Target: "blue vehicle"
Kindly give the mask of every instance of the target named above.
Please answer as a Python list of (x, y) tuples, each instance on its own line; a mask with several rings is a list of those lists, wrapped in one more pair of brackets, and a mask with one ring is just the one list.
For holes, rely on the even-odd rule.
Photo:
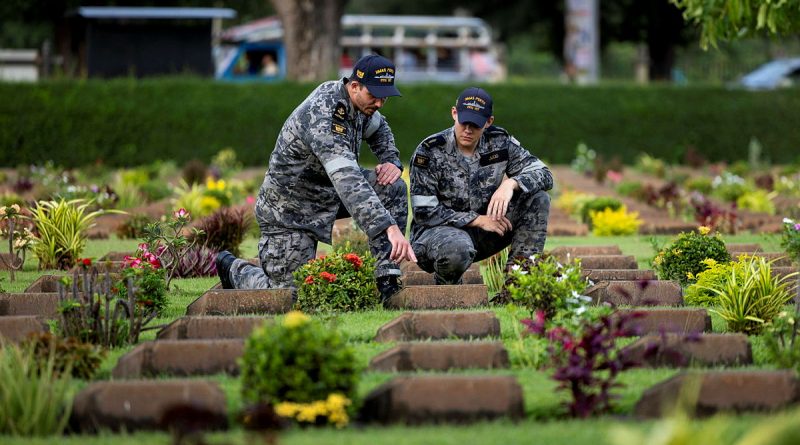
[(800, 58), (790, 58), (786, 59), (780, 59), (769, 62), (761, 66), (754, 71), (742, 77), (739, 84), (745, 88), (753, 90), (765, 90), (800, 85)]

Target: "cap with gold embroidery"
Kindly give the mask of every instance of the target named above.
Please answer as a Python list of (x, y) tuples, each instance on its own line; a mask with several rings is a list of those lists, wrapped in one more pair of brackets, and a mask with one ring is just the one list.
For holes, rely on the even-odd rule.
[(350, 80), (354, 80), (364, 84), (372, 95), (378, 98), (383, 98), (393, 96), (401, 96), (399, 90), (394, 86), (395, 76), (395, 65), (388, 59), (379, 55), (372, 54), (363, 57), (356, 62)]
[(471, 123), (479, 127), (483, 127), (487, 121), (493, 114), (493, 102), (491, 97), (485, 90), (475, 87), (471, 87), (466, 89), (460, 94), (456, 103), (456, 108), (459, 124)]

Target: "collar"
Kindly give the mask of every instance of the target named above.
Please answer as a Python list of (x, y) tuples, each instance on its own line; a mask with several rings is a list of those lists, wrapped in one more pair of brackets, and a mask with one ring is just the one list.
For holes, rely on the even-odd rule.
[(339, 83), (339, 91), (341, 98), (344, 102), (346, 104), (348, 120), (355, 120), (360, 112), (354, 107), (350, 99), (346, 84), (348, 80), (348, 77), (343, 77)]

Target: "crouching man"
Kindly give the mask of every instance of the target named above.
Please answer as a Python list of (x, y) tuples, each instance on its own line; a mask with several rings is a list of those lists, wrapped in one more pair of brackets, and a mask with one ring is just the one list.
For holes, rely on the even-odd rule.
[(521, 146), (519, 142), (504, 129), (494, 126), (492, 97), (481, 88), (468, 88), (461, 93), (451, 112), (454, 123), (452, 127), (426, 138), (417, 148), (412, 159), (410, 176), (413, 217), (411, 232), (411, 243), (421, 269), (434, 273), (436, 284), (460, 284), (462, 276), (472, 263), (488, 257), (511, 245), (509, 260), (542, 252), (546, 238), (550, 199), (546, 191), (553, 187), (553, 178), (546, 165)]

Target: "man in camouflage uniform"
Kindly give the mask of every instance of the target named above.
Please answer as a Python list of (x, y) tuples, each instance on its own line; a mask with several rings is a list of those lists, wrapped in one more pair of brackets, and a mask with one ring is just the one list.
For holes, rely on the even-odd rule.
[(459, 284), (463, 274), (472, 263), (488, 257), (511, 245), (509, 258), (526, 257), (543, 250), (546, 237), (550, 200), (546, 191), (553, 187), (553, 178), (548, 168), (502, 128), (493, 126), (492, 98), (481, 88), (468, 88), (462, 92), (451, 111), (454, 126), (427, 138), (417, 147), (411, 165), (411, 201), (413, 213), (411, 241), (421, 268), (434, 274), (437, 284)]
[[(376, 258), (376, 274), (379, 289), (385, 299), (398, 290), (400, 271), (397, 263), (407, 259), (417, 261), (409, 243), (403, 236), (408, 214), (406, 186), (400, 177), (402, 167), (392, 133), (386, 121), (377, 110), (385, 104), (386, 98), (401, 95), (394, 85), (395, 66), (387, 59), (376, 55), (369, 55), (358, 61), (350, 78), (326, 82), (317, 87), (293, 112), (282, 127), (255, 205), (255, 214), (262, 234), (258, 246), (261, 268), (222, 251), (217, 258), (218, 273), (224, 288), (251, 289), (294, 287), (292, 273), (316, 255), (317, 242), (331, 243), (332, 228), (336, 219), (352, 216), (369, 238), (371, 252)], [(374, 171), (361, 168), (357, 162), (361, 140), (366, 141), (380, 162)]]

